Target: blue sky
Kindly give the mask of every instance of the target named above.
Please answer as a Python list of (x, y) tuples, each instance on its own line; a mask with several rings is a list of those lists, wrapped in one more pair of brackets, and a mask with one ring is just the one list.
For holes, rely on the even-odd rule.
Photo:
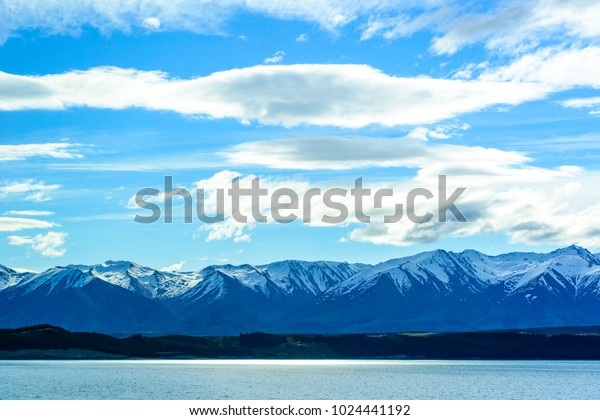
[[(156, 267), (189, 270), (220, 263), (264, 263), (282, 259), (331, 260), (374, 262), (438, 248), (457, 250), (472, 248), (492, 254), (520, 250), (544, 251), (573, 243), (600, 251), (599, 151), (600, 83), (600, 5), (594, 1), (547, 1), (470, 3), (462, 2), (328, 1), (210, 1), (176, 0), (163, 5), (145, 1), (18, 2), (8, 0), (0, 5), (0, 254), (4, 265), (37, 270), (69, 263), (95, 263), (110, 259), (125, 259)], [(192, 189), (199, 185), (211, 188), (238, 176), (246, 183), (257, 175), (271, 188), (349, 187), (360, 176), (369, 188), (393, 188), (400, 196), (415, 187), (432, 187), (439, 174), (447, 174), (450, 186), (467, 188), (458, 204), (470, 215), (468, 224), (452, 221), (416, 225), (407, 220), (394, 224), (349, 222), (334, 226), (277, 223), (237, 225), (230, 219), (219, 225), (185, 224), (177, 212), (174, 223), (136, 224), (132, 217), (145, 212), (134, 205), (131, 197), (142, 187), (162, 188), (164, 175), (172, 175), (176, 185)]]

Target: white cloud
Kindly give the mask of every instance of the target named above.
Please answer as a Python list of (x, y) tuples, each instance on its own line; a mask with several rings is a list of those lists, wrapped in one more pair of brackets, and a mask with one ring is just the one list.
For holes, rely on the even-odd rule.
[[(488, 81), (523, 82), (536, 83), (554, 92), (580, 87), (600, 88), (600, 78), (598, 70), (600, 63), (600, 3), (595, 0), (527, 0), (483, 3), (471, 11), (466, 4), (462, 5), (456, 2), (424, 8), (421, 13), (393, 13), (389, 15), (375, 15), (370, 17), (362, 35), (363, 39), (378, 36), (388, 39), (410, 36), (418, 30), (429, 30), (435, 34), (431, 43), (431, 51), (437, 54), (453, 54), (467, 46), (483, 44), (490, 53), (481, 63), (467, 63), (455, 72), (453, 78), (474, 80), (480, 74), (479, 80)], [(595, 115), (600, 114), (600, 109), (593, 107), (589, 113)]]
[(58, 190), (61, 186), (57, 184), (47, 184), (42, 181), (38, 181), (31, 179), (26, 181), (6, 183), (0, 186), (0, 197), (23, 196), (26, 201), (43, 202), (48, 201), (52, 199), (49, 193)]
[(568, 48), (556, 47), (541, 48), (531, 53), (525, 54), (506, 66), (488, 70), (480, 76), (480, 80), (495, 81), (532, 82), (542, 84), (553, 90), (564, 90), (576, 87), (585, 87), (600, 88), (600, 73), (598, 69), (600, 65), (600, 47), (589, 46), (587, 47), (572, 47)]
[(161, 20), (155, 17), (149, 17), (143, 20), (143, 26), (148, 29), (151, 30), (156, 30), (160, 29), (161, 25)]
[(231, 262), (232, 261), (227, 258), (223, 257), (199, 257), (198, 260), (206, 262), (207, 261), (213, 261), (220, 264), (227, 264)]
[[(585, 87), (586, 88), (600, 89), (600, 46), (561, 46), (542, 47), (521, 55), (508, 64), (503, 66), (486, 68), (479, 76), (480, 81), (495, 81), (535, 83), (544, 87), (549, 92), (567, 91), (572, 89)], [(560, 101), (561, 105), (567, 108), (590, 109), (589, 114), (594, 115), (600, 112), (600, 101), (597, 96), (590, 98), (576, 98)]]
[(425, 140), (436, 140), (453, 138), (457, 138), (461, 136), (463, 131), (471, 129), (471, 125), (464, 123), (460, 125), (456, 124), (440, 125), (434, 128), (420, 127), (415, 128), (406, 136), (407, 138)]
[(309, 40), (309, 36), (307, 34), (303, 33), (299, 35), (298, 35), (295, 40), (298, 42), (307, 42)]
[(175, 263), (171, 265), (161, 268), (160, 271), (172, 272), (177, 271), (181, 271), (186, 261), (180, 261), (182, 262)]
[(37, 274), (39, 272), (34, 270), (26, 268), (22, 268), (12, 267), (12, 269), (18, 273), (33, 273)]
[(379, 36), (387, 40), (411, 36), (417, 32), (429, 28), (436, 29), (440, 23), (447, 21), (459, 13), (460, 9), (457, 4), (450, 1), (445, 2), (423, 2), (417, 5), (413, 4), (408, 7), (404, 10), (388, 10), (387, 13), (377, 13), (369, 15), (366, 22), (360, 26), (362, 27), (361, 40), (367, 40)]
[(325, 168), (332, 170), (341, 170), (374, 167), (403, 167), (422, 168), (443, 162), (447, 168), (460, 168), (465, 166), (465, 162), (470, 162), (470, 166), (479, 168), (494, 167), (505, 167), (527, 163), (530, 159), (520, 153), (503, 151), (498, 149), (425, 142), (421, 133), (413, 131), (406, 138), (325, 137), (313, 137), (249, 142), (240, 144), (222, 153), (234, 165), (251, 166), (255, 165), (281, 169), (321, 170)]
[(563, 101), (561, 103), (564, 107), (569, 108), (589, 108), (593, 107), (600, 106), (600, 96), (595, 97), (583, 98), (576, 98)]
[(238, 236), (237, 235), (234, 239), (235, 244), (236, 243), (247, 242), (251, 242), (251, 238), (249, 234), (243, 234)]
[(58, 226), (56, 224), (44, 221), (33, 219), (13, 217), (0, 217), (0, 232), (12, 232), (27, 229), (46, 229)]
[(585, 109), (591, 109), (589, 112), (590, 115), (596, 115), (600, 114), (600, 97), (592, 97), (588, 98), (576, 98), (562, 101), (561, 105), (566, 108)]
[[(593, 186), (599, 174), (593, 172), (576, 174), (566, 168), (553, 170), (526, 168), (516, 168), (494, 177), (483, 176), (475, 172), (471, 174), (451, 174), (447, 177), (453, 186), (448, 190), (464, 185), (467, 189), (458, 206), (470, 222), (461, 224), (453, 221), (442, 223), (414, 224), (405, 221), (393, 224), (372, 224), (352, 229), (348, 238), (356, 241), (403, 246), (424, 243), (433, 243), (447, 237), (481, 236), (488, 235), (506, 235), (512, 243), (539, 244), (566, 244), (575, 243), (595, 249), (600, 247), (599, 230), (595, 224), (600, 208), (597, 203), (600, 197)], [(403, 183), (407, 188), (411, 185), (434, 185), (434, 170), (422, 171), (408, 183)], [(435, 205), (420, 208), (417, 214), (427, 211), (436, 214)]]
[(34, 109), (64, 109), (74, 107), (87, 107), (117, 109), (137, 107), (153, 110), (168, 110), (184, 114), (212, 118), (234, 118), (244, 122), (256, 121), (268, 125), (296, 126), (301, 124), (326, 125), (354, 128), (375, 124), (386, 126), (426, 124), (443, 120), (496, 105), (513, 105), (543, 97), (548, 90), (538, 84), (509, 82), (452, 80), (423, 77), (410, 78), (390, 76), (367, 65), (339, 65), (306, 64), (261, 66), (224, 71), (190, 80), (170, 79), (165, 73), (106, 67), (42, 76), (18, 76), (0, 73), (0, 84), (15, 93), (0, 98), (0, 109), (11, 110)]
[(31, 217), (42, 216), (49, 216), (54, 215), (54, 212), (49, 211), (31, 210), (23, 210), (15, 211), (17, 210), (13, 210), (5, 212), (5, 215), (12, 216), (27, 216)]
[(40, 234), (33, 236), (9, 236), (9, 245), (22, 246), (27, 246), (41, 255), (45, 257), (63, 257), (67, 250), (64, 247), (67, 234), (63, 232), (54, 232), (52, 231), (45, 234)]
[(43, 202), (50, 201), (51, 197), (49, 196), (44, 192), (39, 191), (39, 192), (32, 193), (26, 196), (25, 200), (36, 202)]
[(79, 159), (83, 158), (83, 154), (77, 148), (83, 145), (79, 144), (61, 143), (44, 143), (42, 144), (30, 144), (8, 145), (0, 145), (0, 161), (9, 161), (22, 160), (33, 157), (45, 157), (65, 159)]
[[(353, 217), (354, 201), (349, 195), (341, 200), (351, 212), (347, 224), (352, 228), (346, 240), (405, 246), (438, 241), (447, 237), (486, 235), (506, 235), (512, 242), (532, 244), (566, 244), (575, 243), (592, 248), (600, 248), (600, 229), (596, 226), (600, 212), (600, 191), (595, 187), (600, 173), (570, 166), (547, 168), (534, 166), (532, 159), (521, 153), (481, 147), (451, 145), (408, 138), (398, 139), (379, 139), (321, 137), (315, 138), (253, 142), (238, 145), (228, 153), (235, 162), (275, 168), (302, 169), (354, 169), (375, 166), (414, 167), (414, 175), (407, 174), (403, 178), (364, 180), (365, 186), (372, 189), (392, 188), (395, 192), (394, 200), (384, 202), (383, 209), (375, 209), (372, 203), (365, 205), (365, 211), (373, 216), (372, 223), (364, 226)], [(458, 223), (449, 215), (450, 221), (445, 223), (414, 224), (405, 218), (400, 223), (382, 224), (381, 215), (392, 214), (396, 203), (402, 203), (407, 191), (421, 186), (437, 194), (437, 176), (444, 173), (448, 178), (448, 195), (458, 187), (468, 188), (460, 199), (458, 206), (470, 223)], [(276, 188), (292, 188), (301, 198), (309, 188), (352, 188), (353, 180), (337, 179), (312, 183), (293, 176), (260, 177), (262, 187), (268, 189), (270, 195)], [(244, 238), (259, 224), (250, 221), (247, 225), (233, 221), (227, 199), (224, 223), (202, 226), (209, 232), (208, 240)], [(255, 175), (242, 175), (232, 172), (221, 172), (198, 184), (208, 188), (229, 188), (231, 178), (239, 177), (241, 188), (248, 188)], [(317, 201), (312, 208), (312, 226), (330, 226), (319, 221), (324, 214), (332, 215), (332, 211)], [(437, 213), (437, 199), (417, 203), (417, 214), (428, 212)], [(269, 214), (270, 197), (266, 196), (259, 206), (262, 214)], [(206, 201), (208, 211), (214, 212), (215, 194), (209, 194)], [(240, 210), (245, 215), (251, 214), (250, 203), (242, 200)]]
[(153, 156), (142, 156), (138, 157), (124, 156), (119, 157), (113, 156), (108, 159), (91, 161), (87, 160), (79, 161), (76, 163), (58, 163), (49, 165), (52, 169), (73, 170), (109, 171), (128, 172), (134, 172), (143, 171), (154, 172), (168, 170), (198, 169), (205, 168), (223, 167), (227, 162), (218, 160), (214, 153), (196, 152), (190, 151), (183, 156), (180, 154), (164, 154), (159, 157)]
[(147, 29), (149, 18), (160, 22), (160, 29), (174, 31), (187, 31), (202, 34), (225, 35), (227, 23), (238, 13), (253, 13), (282, 20), (300, 20), (316, 24), (324, 29), (332, 32), (358, 19), (367, 19), (380, 13), (398, 13), (415, 8), (421, 9), (430, 3), (435, 4), (441, 1), (430, 1), (365, 0), (358, 2), (349, 2), (345, 0), (307, 0), (303, 1), (289, 0), (204, 0), (200, 2), (196, 0), (174, 0), (159, 2), (148, 0), (95, 0), (61, 1), (33, 0), (26, 1), (14, 0), (4, 0), (0, 5), (0, 42), (18, 34), (19, 31), (35, 29), (50, 34), (78, 34), (86, 27), (96, 28), (105, 35), (114, 31), (129, 32), (141, 27)]
[(562, 43), (595, 40), (599, 35), (600, 6), (596, 0), (549, 0), (501, 1), (484, 3), (475, 7), (469, 3), (437, 0), (366, 0), (358, 1), (336, 0), (202, 0), (173, 0), (166, 2), (146, 0), (81, 0), (77, 1), (5, 0), (0, 4), (0, 43), (24, 30), (38, 30), (43, 33), (77, 35), (85, 28), (95, 28), (105, 35), (117, 30), (126, 33), (140, 29), (146, 30), (187, 31), (200, 34), (227, 35), (227, 23), (240, 14), (251, 13), (282, 20), (299, 20), (318, 25), (322, 29), (335, 33), (348, 24), (355, 22), (362, 40), (380, 36), (387, 40), (411, 36), (416, 32), (426, 30), (435, 34), (431, 49), (437, 53), (453, 53), (464, 47), (481, 42), (489, 49), (512, 55), (535, 47), (545, 42)]
[[(206, 238), (207, 242), (219, 240), (232, 239), (236, 242), (247, 242), (251, 239), (246, 232), (252, 229), (252, 225), (237, 222), (231, 216), (231, 207), (226, 199), (223, 215), (225, 216), (225, 220), (221, 223), (205, 224), (200, 229), (209, 233)], [(208, 178), (196, 182), (193, 188), (205, 190), (205, 214), (212, 216), (217, 214), (218, 210), (216, 205), (217, 201), (217, 188), (225, 191), (231, 187), (232, 180), (241, 176), (238, 172), (226, 170), (216, 173)], [(242, 206), (245, 211), (250, 210), (249, 203), (245, 202)], [(243, 181), (244, 185), (248, 184), (249, 180), (246, 176)]]
[(210, 242), (222, 240), (232, 239), (234, 243), (245, 242), (250, 242), (250, 236), (247, 232), (253, 228), (253, 223), (240, 223), (236, 221), (228, 214), (226, 218), (223, 222), (211, 224), (206, 224), (201, 227), (201, 230), (208, 232), (206, 239), (206, 242)]
[(281, 50), (277, 50), (271, 57), (265, 59), (264, 62), (266, 64), (275, 64), (280, 63), (283, 59), (285, 55), (285, 51)]
[(563, 43), (567, 40), (572, 41), (593, 40), (600, 36), (600, 3), (594, 0), (574, 0), (570, 1), (550, 0), (534, 0), (532, 1), (513, 1), (493, 3), (492, 9), (481, 13), (467, 13), (457, 14), (453, 19), (437, 22), (436, 31), (442, 33), (433, 41), (432, 48), (433, 52), (452, 54), (466, 46), (481, 42), (489, 49), (512, 55), (534, 48), (544, 42)]

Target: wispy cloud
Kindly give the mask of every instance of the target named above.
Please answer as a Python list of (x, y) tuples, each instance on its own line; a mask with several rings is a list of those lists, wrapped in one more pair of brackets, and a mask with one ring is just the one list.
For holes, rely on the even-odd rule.
[(160, 30), (185, 31), (202, 34), (223, 35), (227, 34), (226, 23), (238, 14), (248, 12), (279, 19), (304, 21), (316, 24), (325, 30), (335, 32), (340, 28), (358, 19), (365, 19), (383, 13), (401, 13), (415, 9), (423, 9), (440, 2), (435, 0), (399, 2), (395, 0), (365, 0), (358, 2), (349, 2), (345, 0), (307, 0), (303, 1), (289, 0), (204, 0), (200, 2), (193, 0), (173, 0), (166, 2), (159, 2), (147, 0), (86, 0), (59, 2), (52, 2), (41, 0), (30, 0), (26, 2), (15, 0), (4, 0), (0, 5), (0, 41), (4, 41), (9, 37), (17, 35), (19, 31), (35, 29), (50, 34), (78, 34), (86, 27), (95, 28), (106, 35), (114, 31), (129, 32), (139, 29), (154, 29), (159, 22)]
[(340, 29), (354, 23), (362, 40), (379, 37), (389, 40), (410, 36), (419, 31), (427, 30), (435, 34), (430, 49), (437, 54), (452, 54), (466, 46), (481, 43), (488, 49), (509, 54), (519, 53), (548, 41), (559, 45), (566, 40), (573, 42), (588, 41), (598, 37), (600, 30), (597, 23), (600, 16), (600, 7), (596, 0), (577, 0), (573, 1), (541, 0), (484, 2), (475, 9), (471, 4), (457, 1), (426, 0), (422, 1), (366, 0), (358, 2), (342, 0), (277, 0), (205, 0), (201, 2), (193, 0), (174, 0), (167, 2), (156, 2), (148, 0), (82, 0), (75, 2), (64, 2), (4, 0), (0, 6), (0, 43), (24, 30), (38, 30), (44, 33), (77, 35), (85, 28), (95, 28), (105, 35), (117, 31), (128, 33), (136, 30), (149, 31), (185, 31), (202, 34), (227, 35), (227, 23), (241, 13), (253, 13), (277, 19), (306, 21), (332, 33), (339, 33)]
[(45, 234), (38, 234), (34, 236), (9, 236), (9, 245), (20, 246), (27, 246), (34, 251), (45, 257), (60, 257), (64, 256), (66, 252), (66, 248), (64, 247), (67, 234), (63, 232), (56, 232), (52, 231)]
[(26, 201), (43, 202), (51, 200), (50, 192), (58, 190), (61, 186), (57, 184), (47, 184), (43, 181), (38, 181), (31, 179), (23, 181), (6, 183), (0, 186), (0, 196), (4, 197), (19, 196), (23, 197)]
[(82, 171), (92, 170), (96, 171), (119, 172), (158, 172), (168, 170), (176, 170), (197, 169), (221, 167), (228, 164), (226, 160), (218, 156), (213, 153), (188, 151), (185, 155), (177, 154), (167, 154), (159, 156), (120, 157), (113, 157), (110, 161), (102, 160), (85, 160), (72, 163), (57, 163), (49, 165), (51, 169)]
[(23, 160), (29, 158), (36, 157), (65, 159), (80, 159), (84, 157), (82, 153), (78, 149), (84, 145), (79, 144), (63, 143), (43, 143), (41, 144), (30, 144), (8, 145), (0, 145), (0, 161), (10, 161)]
[(420, 168), (444, 162), (447, 167), (462, 168), (465, 161), (471, 162), (470, 166), (484, 168), (490, 165), (494, 167), (509, 166), (526, 163), (531, 159), (522, 154), (491, 148), (476, 147), (424, 142), (421, 138), (408, 136), (404, 138), (325, 137), (312, 137), (250, 142), (239, 144), (222, 154), (234, 165), (255, 166), (283, 169), (321, 170), (325, 168), (332, 170), (338, 170), (374, 167), (405, 167)]
[(150, 30), (156, 30), (160, 29), (161, 25), (161, 20), (155, 17), (149, 17), (144, 19), (142, 23), (144, 27)]
[(481, 42), (489, 49), (511, 55), (518, 54), (548, 42), (560, 45), (567, 41), (575, 42), (594, 39), (600, 35), (600, 27), (597, 23), (600, 18), (600, 4), (593, 0), (562, 1), (558, 0), (534, 0), (526, 1), (491, 2), (489, 10), (478, 12), (457, 13), (453, 18), (436, 22), (436, 32), (441, 33), (432, 42), (432, 50), (439, 53), (451, 54), (466, 46)]
[(5, 212), (5, 215), (12, 216), (27, 216), (31, 217), (48, 216), (54, 215), (54, 212), (49, 211), (33, 210), (13, 210)]
[(30, 229), (47, 229), (52, 228), (57, 226), (56, 224), (45, 221), (33, 219), (26, 218), (12, 217), (0, 217), (0, 232), (13, 232), (21, 230)]
[(160, 271), (173, 272), (177, 271), (181, 271), (186, 261), (180, 261), (182, 262), (175, 263), (171, 265), (161, 268)]
[(541, 48), (533, 52), (525, 54), (509, 64), (501, 67), (489, 69), (480, 76), (480, 80), (497, 81), (530, 82), (542, 84), (555, 91), (570, 89), (576, 87), (585, 87), (600, 88), (600, 74), (597, 70), (600, 65), (600, 47), (592, 46), (585, 47), (551, 47)]
[(272, 56), (265, 59), (264, 62), (266, 64), (276, 64), (281, 62), (285, 56), (285, 51), (281, 50), (277, 50)]
[(600, 96), (595, 97), (583, 98), (575, 98), (567, 100), (561, 102), (561, 105), (566, 108), (585, 109), (589, 109), (589, 115), (596, 115), (600, 114)]
[(64, 220), (71, 222), (83, 222), (100, 221), (98, 220), (107, 221), (132, 221), (136, 215), (132, 213), (104, 213), (102, 214), (96, 214), (64, 217)]

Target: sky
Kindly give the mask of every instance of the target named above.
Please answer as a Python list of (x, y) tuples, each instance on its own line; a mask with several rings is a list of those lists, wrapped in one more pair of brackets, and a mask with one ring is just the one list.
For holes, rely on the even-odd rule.
[[(600, 71), (600, 2), (583, 0), (557, 1), (546, 0), (489, 2), (419, 1), (172, 0), (164, 3), (141, 0), (83, 0), (63, 2), (3, 0), (0, 9), (0, 264), (33, 271), (70, 263), (93, 264), (108, 260), (129, 260), (156, 268), (187, 271), (214, 264), (260, 264), (287, 259), (347, 261), (373, 263), (439, 248), (456, 251), (475, 249), (492, 255), (516, 251), (544, 252), (573, 243), (600, 252)], [(136, 224), (133, 217), (150, 213), (135, 204), (136, 192), (146, 187), (164, 191), (164, 176), (172, 176), (174, 185), (188, 190), (205, 189), (207, 213), (215, 212), (215, 188), (228, 188), (235, 177), (248, 187), (256, 176), (269, 192), (288, 187), (302, 197), (310, 188), (351, 188), (359, 177), (367, 189), (392, 189), (395, 195), (378, 209), (365, 205), (373, 217), (369, 224), (355, 218), (353, 197), (337, 197), (350, 209), (350, 217), (341, 224), (322, 223), (320, 217), (337, 213), (318, 203), (313, 207), (311, 223), (236, 222), (226, 204), (222, 223), (185, 222), (182, 198), (174, 197), (173, 223)], [(446, 222), (413, 223), (405, 217), (396, 223), (383, 223), (382, 214), (392, 212), (413, 188), (427, 188), (437, 194), (438, 175), (447, 175), (448, 190), (466, 189), (455, 203), (468, 220), (465, 224), (450, 216)], [(416, 213), (435, 212), (436, 200), (417, 199)], [(268, 215), (270, 196), (259, 207)], [(161, 194), (153, 202), (163, 205)]]

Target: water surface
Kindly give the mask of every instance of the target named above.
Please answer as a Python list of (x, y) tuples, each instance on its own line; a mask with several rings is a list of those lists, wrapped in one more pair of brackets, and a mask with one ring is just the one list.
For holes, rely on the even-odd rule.
[(563, 361), (314, 361), (202, 360), (198, 361), (0, 361), (0, 398), (7, 399), (392, 399), (397, 400), (420, 399), (600, 399), (600, 362)]

